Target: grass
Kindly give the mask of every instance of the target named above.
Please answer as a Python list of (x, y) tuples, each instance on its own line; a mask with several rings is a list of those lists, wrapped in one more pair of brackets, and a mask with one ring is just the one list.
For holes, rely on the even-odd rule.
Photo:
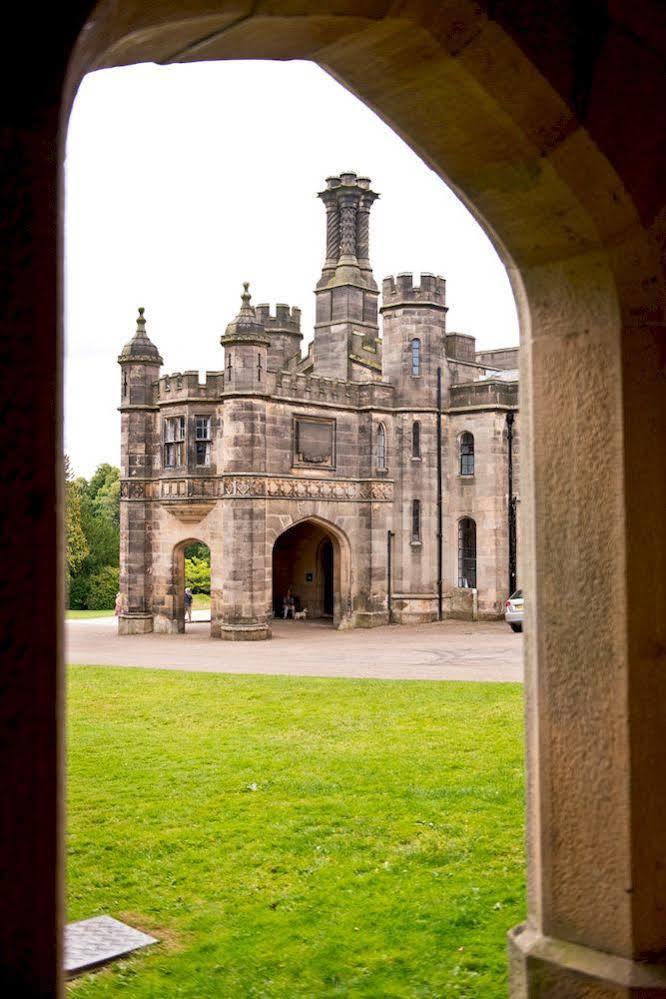
[(103, 610), (66, 610), (66, 619), (88, 619), (113, 616), (115, 612), (114, 609), (107, 609)]
[(109, 913), (155, 933), (161, 944), (70, 985), (75, 997), (323, 997), (452, 997), (498, 999), (506, 994), (505, 932), (524, 915), (522, 691), (518, 685), (229, 676), (76, 666), (69, 670), (69, 919)]
[(211, 599), (209, 594), (199, 593), (195, 593), (193, 596), (193, 609), (208, 609), (211, 605)]

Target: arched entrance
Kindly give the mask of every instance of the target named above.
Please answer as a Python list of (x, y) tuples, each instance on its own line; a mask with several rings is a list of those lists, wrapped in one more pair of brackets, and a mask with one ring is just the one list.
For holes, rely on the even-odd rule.
[(306, 519), (287, 529), (274, 542), (272, 556), (272, 600), (273, 612), (276, 617), (283, 617), (284, 596), (290, 591), (294, 598), (296, 610), (307, 610), (307, 620), (330, 620), (334, 626), (339, 626), (347, 597), (343, 595), (343, 581), (346, 577), (346, 548), (334, 531), (321, 521), (314, 519)]
[[(595, 962), (598, 995), (617, 995), (619, 988), (601, 983), (599, 970), (646, 979), (645, 959), (664, 951), (663, 835), (664, 767), (662, 635), (664, 526), (663, 317), (663, 173), (658, 160), (663, 70), (657, 5), (473, 4), (442, 4), (392, 5), (278, 3), (246, 13), (225, 0), (215, 5), (72, 4), (39, 13), (40, 36), (55, 43), (34, 47), (36, 71), (29, 89), (16, 87), (5, 137), (11, 212), (5, 213), (12, 336), (7, 338), (5, 369), (31, 419), (4, 420), (7, 546), (14, 612), (6, 623), (6, 685), (2, 702), (13, 727), (2, 762), (11, 806), (3, 832), (6, 910), (0, 942), (4, 978), (18, 993), (58, 993), (60, 976), (62, 645), (57, 611), (60, 605), (59, 394), (62, 341), (60, 161), (64, 152), (62, 129), (79, 79), (90, 69), (136, 61), (243, 57), (316, 58), (394, 123), (403, 136), (473, 204), (510, 264), (521, 307), (525, 347), (522, 407), (526, 415), (525, 522), (527, 556), (523, 573), (532, 617), (527, 643), (530, 816), (530, 924), (519, 939), (554, 984), (575, 989), (584, 961)], [(19, 35), (34, 40), (34, 9), (15, 7)], [(514, 995), (530, 993), (517, 958)], [(34, 627), (34, 606), (45, 608), (43, 628)], [(562, 615), (561, 594), (567, 589), (570, 614)], [(9, 416), (20, 411), (10, 392)], [(570, 427), (575, 427), (577, 448), (572, 455)], [(631, 80), (622, 67), (637, 67)]]
[(173, 552), (171, 591), (173, 610), (173, 630), (182, 633), (191, 626), (198, 626), (200, 633), (203, 628), (210, 629), (211, 617), (210, 603), (211, 597), (211, 568), (212, 554), (208, 545), (197, 539), (188, 539), (176, 545)]

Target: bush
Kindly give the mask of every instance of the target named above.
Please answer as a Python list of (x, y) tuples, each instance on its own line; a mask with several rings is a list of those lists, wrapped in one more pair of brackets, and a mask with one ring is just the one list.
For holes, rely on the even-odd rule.
[(93, 610), (113, 609), (115, 605), (115, 599), (119, 589), (119, 568), (112, 566), (104, 566), (88, 578), (87, 608)]
[(211, 578), (211, 572), (210, 563), (200, 558), (194, 557), (185, 559), (185, 585), (191, 587), (193, 593), (205, 593), (210, 594)]
[(72, 577), (69, 582), (69, 609), (87, 609), (88, 592), (90, 577), (86, 575)]

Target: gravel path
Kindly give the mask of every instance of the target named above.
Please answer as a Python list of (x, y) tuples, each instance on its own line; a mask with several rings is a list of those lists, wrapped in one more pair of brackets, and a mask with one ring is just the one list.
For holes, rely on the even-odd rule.
[[(263, 642), (228, 642), (209, 639), (209, 622), (198, 620), (189, 625), (184, 635), (118, 636), (116, 618), (67, 621), (66, 627), (66, 659), (71, 663), (126, 666), (240, 674), (274, 674), (329, 677), (523, 682), (522, 635), (513, 633), (504, 622), (476, 623), (453, 621), (417, 626), (394, 626), (363, 630), (336, 631), (328, 624), (317, 622), (274, 621), (272, 640)], [(196, 612), (195, 616), (202, 617), (205, 612)]]

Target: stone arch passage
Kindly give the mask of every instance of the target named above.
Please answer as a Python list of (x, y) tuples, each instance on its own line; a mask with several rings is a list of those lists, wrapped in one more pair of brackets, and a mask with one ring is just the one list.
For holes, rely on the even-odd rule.
[(290, 588), (299, 608), (307, 608), (309, 619), (330, 619), (335, 628), (339, 626), (344, 616), (347, 599), (345, 580), (349, 574), (345, 571), (348, 564), (348, 547), (345, 540), (323, 522), (316, 519), (307, 518), (286, 529), (274, 542), (272, 553), (272, 608), (275, 616), (282, 617), (283, 596)]
[[(67, 119), (78, 83), (89, 70), (135, 62), (243, 58), (314, 58), (370, 104), (459, 192), (487, 230), (510, 270), (522, 322), (523, 504), (523, 581), (528, 593), (527, 664), (530, 877), (528, 926), (513, 936), (513, 995), (544, 995), (533, 977), (548, 973), (549, 994), (576, 989), (590, 964), (598, 996), (617, 996), (621, 975), (645, 995), (663, 994), (656, 969), (645, 964), (666, 951), (666, 888), (663, 835), (666, 794), (666, 750), (660, 706), (666, 699), (663, 628), (666, 474), (663, 326), (666, 280), (658, 252), (663, 243), (663, 39), (657, 5), (620, 0), (612, 5), (467, 2), (369, 5), (358, 2), (276, 3), (245, 8), (228, 0), (150, 5), (105, 0), (40, 9), (36, 34), (34, 7), (15, 7), (17, 37), (30, 39), (36, 70), (27, 86), (14, 89), (5, 135), (9, 211), (4, 212), (8, 315), (13, 333), (6, 343), (7, 399), (20, 379), (25, 420), (9, 419), (2, 424), (8, 560), (18, 568), (10, 580), (16, 613), (5, 623), (6, 681), (3, 704), (13, 732), (3, 751), (4, 799), (13, 802), (2, 832), (6, 918), (0, 931), (0, 965), (15, 994), (59, 994), (61, 974), (63, 656), (60, 629), (60, 404), (52, 404), (62, 369), (62, 167)], [(571, 455), (571, 427), (578, 435), (578, 454), (599, 454), (599, 461), (582, 467)], [(19, 80), (26, 50), (9, 51), (6, 69)], [(34, 605), (44, 608), (44, 627), (34, 628)], [(561, 615), (561, 593), (567, 589), (570, 614)]]
[[(185, 632), (188, 625), (184, 597), (186, 584), (194, 581), (186, 579), (185, 559), (190, 558), (198, 558), (197, 548), (207, 549), (212, 567), (213, 552), (205, 542), (198, 539), (188, 539), (181, 542), (174, 547), (172, 565), (172, 595), (173, 599), (175, 630), (180, 633)], [(198, 623), (202, 625), (207, 623), (210, 628), (210, 613), (205, 623), (202, 619), (199, 623), (193, 616), (192, 624)], [(196, 585), (189, 588), (196, 589)]]

